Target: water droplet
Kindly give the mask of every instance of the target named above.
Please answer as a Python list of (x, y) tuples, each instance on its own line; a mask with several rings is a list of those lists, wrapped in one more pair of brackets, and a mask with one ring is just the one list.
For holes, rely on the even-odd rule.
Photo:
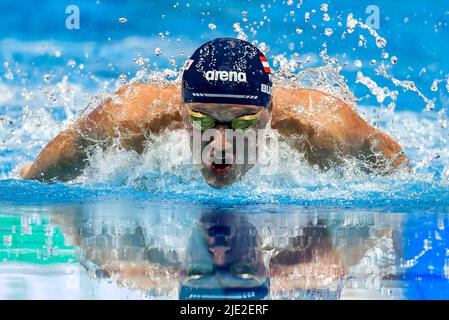
[(377, 47), (381, 48), (381, 49), (386, 47), (387, 43), (386, 39), (382, 38), (383, 37), (379, 37), (376, 39), (376, 43)]
[(297, 34), (299, 35), (303, 34), (303, 29), (301, 29), (297, 28), (296, 31)]
[(69, 66), (73, 68), (74, 68), (75, 64), (76, 66), (76, 61), (72, 59), (70, 59), (67, 64)]
[(321, 4), (320, 9), (325, 12), (329, 11), (328, 10), (328, 4)]
[(392, 56), (391, 58), (391, 62), (392, 64), (396, 64), (398, 62), (398, 58), (396, 56)]
[(9, 80), (13, 80), (14, 78), (14, 77), (13, 73), (9, 70), (8, 71), (4, 76), (5, 78)]
[(366, 48), (367, 41), (365, 37), (363, 35), (359, 35), (359, 39), (360, 39), (358, 43), (359, 48), (360, 47), (364, 47)]
[(124, 82), (125, 84), (127, 80), (127, 76), (125, 74), (121, 74), (119, 77), (119, 81), (124, 84)]
[(324, 13), (323, 16), (323, 21), (326, 21), (327, 22), (331, 20), (330, 16), (328, 15), (330, 14)]
[(51, 74), (44, 74), (43, 78), (45, 82), (49, 83), (48, 82), (53, 78), (53, 75)]
[(358, 22), (356, 19), (354, 19), (352, 14), (349, 14), (347, 18), (347, 28), (348, 33), (353, 33)]
[(158, 47), (156, 47), (154, 51), (154, 52), (156, 56), (160, 56), (162, 53), (162, 49)]
[(138, 57), (134, 59), (135, 64), (139, 66), (142, 66), (148, 63), (150, 59), (142, 57)]
[(241, 27), (239, 23), (238, 22), (233, 24), (233, 28), (234, 32), (238, 33), (237, 38), (243, 40), (248, 40), (248, 37), (244, 32)]
[(208, 26), (208, 28), (214, 31), (215, 29), (216, 31), (216, 27), (217, 28), (215, 24), (209, 23)]
[(119, 23), (122, 23), (123, 24), (128, 22), (127, 18), (122, 17), (120, 18), (119, 19)]
[(258, 47), (262, 52), (262, 53), (266, 54), (269, 50), (270, 49), (265, 42), (263, 42), (259, 44)]
[(327, 36), (331, 36), (333, 33), (333, 29), (331, 28), (326, 28), (324, 32), (325, 35)]
[(311, 13), (307, 12), (305, 14), (305, 22), (309, 22), (310, 20), (310, 14)]
[(432, 84), (431, 86), (431, 90), (434, 92), (438, 91), (438, 87), (440, 82), (442, 82), (442, 80), (436, 79), (435, 79)]
[(354, 61), (354, 65), (359, 68), (361, 68), (363, 65), (362, 61), (358, 59)]

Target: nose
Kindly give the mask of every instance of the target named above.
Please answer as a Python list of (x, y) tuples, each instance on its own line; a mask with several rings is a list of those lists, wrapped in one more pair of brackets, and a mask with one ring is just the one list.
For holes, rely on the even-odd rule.
[[(222, 125), (218, 125), (218, 126), (214, 128), (218, 131), (217, 132), (211, 139), (210, 146), (212, 147), (211, 152), (211, 156), (217, 157), (221, 157), (223, 159), (225, 158), (225, 154), (228, 152), (232, 152), (233, 151), (232, 134), (229, 134), (227, 138), (226, 135), (226, 129), (231, 130), (226, 126)], [(218, 152), (217, 151), (221, 152), (221, 155), (216, 153)]]

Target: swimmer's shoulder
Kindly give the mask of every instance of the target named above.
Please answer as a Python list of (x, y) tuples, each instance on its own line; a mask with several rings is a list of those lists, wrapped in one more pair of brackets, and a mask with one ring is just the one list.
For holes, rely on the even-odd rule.
[(313, 89), (288, 88), (278, 87), (273, 87), (273, 117), (281, 119), (288, 117), (296, 117), (300, 116), (303, 121), (315, 121), (321, 118), (324, 120), (336, 115), (347, 116), (353, 116), (356, 114), (354, 106), (347, 103), (338, 97), (337, 97), (325, 92)]
[[(336, 140), (349, 141), (354, 137), (362, 137), (373, 130), (359, 114), (358, 114), (354, 105), (346, 102), (340, 98), (321, 91), (312, 89), (280, 88), (273, 88), (273, 108), (272, 121), (273, 127), (294, 127), (310, 132), (327, 139), (332, 143)], [(325, 142), (322, 141), (319, 143), (324, 146)]]
[(135, 83), (122, 86), (115, 94), (123, 101), (125, 101), (130, 104), (138, 104), (142, 105), (155, 104), (164, 104), (176, 106), (180, 106), (182, 102), (181, 92), (179, 86), (174, 84), (163, 84), (141, 83)]
[(178, 113), (182, 104), (181, 94), (178, 86), (174, 85), (164, 85), (137, 83), (123, 85), (116, 93), (110, 96), (105, 108), (113, 117), (117, 121), (123, 120), (140, 122), (157, 114), (174, 113)]
[(109, 96), (106, 102), (89, 114), (87, 119), (88, 125), (93, 122), (96, 127), (100, 127), (104, 130), (109, 130), (111, 135), (118, 128), (131, 132), (141, 132), (143, 127), (147, 131), (156, 132), (161, 131), (168, 127), (176, 128), (180, 126), (181, 120), (180, 109), (182, 105), (182, 101), (179, 87), (174, 85), (160, 85), (150, 84), (134, 83), (125, 85)]
[(313, 89), (295, 88), (277, 87), (273, 87), (273, 106), (285, 107), (294, 106), (300, 106), (303, 110), (308, 110), (314, 107), (319, 104), (339, 106), (347, 105), (347, 103), (337, 97), (325, 92), (319, 90)]

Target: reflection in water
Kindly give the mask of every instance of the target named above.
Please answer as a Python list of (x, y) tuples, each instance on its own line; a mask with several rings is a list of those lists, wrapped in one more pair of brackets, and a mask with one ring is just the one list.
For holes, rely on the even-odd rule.
[(263, 260), (259, 237), (256, 228), (247, 221), (245, 215), (231, 212), (217, 213), (212, 211), (201, 216), (198, 225), (194, 228), (189, 241), (181, 272), (180, 291), (179, 295), (180, 299), (260, 299), (267, 298), (269, 293), (269, 279), (268, 272)]
[[(139, 290), (148, 298), (215, 299), (300, 299), (399, 298), (447, 297), (449, 272), (445, 228), (448, 218), (446, 213), (432, 219), (418, 215), (391, 214), (368, 212), (327, 211), (294, 207), (286, 208), (283, 213), (271, 212), (269, 208), (258, 208), (249, 213), (247, 207), (244, 214), (235, 209), (218, 209), (195, 206), (189, 207), (119, 204), (113, 203), (76, 207), (52, 207), (40, 214), (29, 214), (25, 208), (21, 216), (0, 213), (0, 231), (2, 240), (0, 268), (11, 262), (21, 263), (13, 268), (29, 268), (29, 264), (42, 265), (49, 270), (51, 264), (68, 266), (81, 265), (89, 277), (100, 283), (106, 281), (120, 287)], [(433, 289), (426, 292), (427, 282)]]

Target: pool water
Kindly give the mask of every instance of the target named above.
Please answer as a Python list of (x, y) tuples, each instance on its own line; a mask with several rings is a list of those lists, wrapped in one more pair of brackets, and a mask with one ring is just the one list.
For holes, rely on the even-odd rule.
[(446, 227), (449, 221), (448, 213), (388, 213), (378, 210), (337, 208), (324, 206), (272, 205), (218, 207), (214, 206), (145, 201), (133, 199), (112, 199), (88, 204), (59, 204), (40, 206), (4, 206), (0, 215), (2, 244), (0, 248), (1, 289), (0, 294), (1, 299), (20, 298), (104, 299), (115, 298), (150, 299), (247, 298), (296, 299), (447, 299), (449, 265), (447, 261), (448, 233)]
[[(446, 58), (449, 11), (448, 1), (420, 1), (403, 6), (379, 0), (380, 28), (375, 31), (388, 42), (380, 49), (371, 33), (358, 25), (351, 34), (346, 23), (349, 12), (364, 22), (369, 1), (323, 1), (328, 7), (307, 0), (298, 8), (299, 1), (182, 1), (129, 1), (125, 7), (120, 1), (78, 1), (81, 20), (79, 31), (65, 28), (66, 4), (55, 0), (42, 3), (37, 11), (33, 1), (1, 1), (0, 43), (0, 299), (199, 299), (203, 298), (280, 299), (449, 299), (449, 161), (447, 115), (449, 83), (449, 66)], [(207, 186), (194, 167), (183, 164), (190, 158), (183, 131), (170, 132), (152, 140), (143, 156), (117, 148), (94, 151), (85, 172), (72, 182), (47, 184), (19, 179), (18, 170), (22, 164), (33, 160), (44, 145), (76, 119), (79, 112), (85, 113), (126, 82), (173, 81), (186, 58), (203, 42), (218, 36), (246, 37), (264, 49), (282, 84), (291, 85), (286, 79), (320, 65), (343, 77), (336, 87), (330, 78), (313, 83), (300, 76), (297, 83), (347, 97), (347, 88), (359, 99), (356, 109), (371, 125), (380, 128), (399, 141), (413, 165), (413, 173), (398, 172), (390, 176), (368, 175), (351, 159), (341, 167), (322, 172), (307, 165), (302, 157), (280, 141), (277, 175), (263, 175), (257, 165), (240, 182), (222, 191)], [(175, 162), (165, 161), (173, 148), (182, 151)], [(335, 64), (326, 57), (339, 59)], [(307, 11), (311, 21), (304, 21)]]

